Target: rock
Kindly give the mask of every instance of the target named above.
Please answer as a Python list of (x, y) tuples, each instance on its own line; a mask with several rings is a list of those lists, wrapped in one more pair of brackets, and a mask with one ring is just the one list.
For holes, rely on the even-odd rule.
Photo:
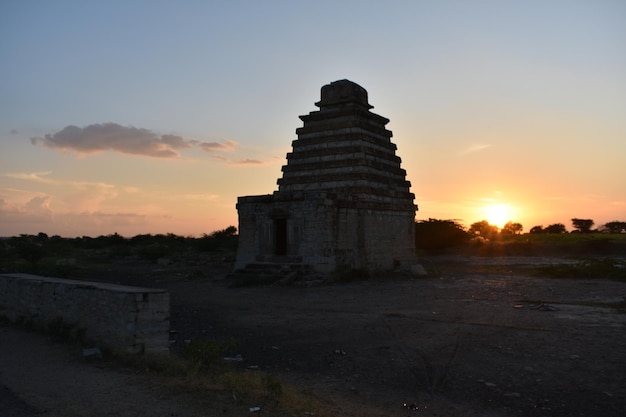
[(428, 274), (424, 267), (420, 264), (414, 264), (410, 266), (410, 271), (412, 275), (417, 276), (427, 276)]

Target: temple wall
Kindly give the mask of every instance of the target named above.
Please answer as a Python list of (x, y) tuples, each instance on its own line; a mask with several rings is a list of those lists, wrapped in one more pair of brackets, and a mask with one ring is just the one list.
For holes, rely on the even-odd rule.
[[(312, 192), (299, 194), (297, 198), (290, 195), (282, 200), (273, 196), (243, 197), (239, 199), (238, 207), (240, 227), (249, 227), (254, 233), (247, 234), (246, 239), (240, 241), (235, 268), (242, 268), (251, 262), (264, 261), (294, 261), (312, 265), (317, 271), (327, 273), (335, 271), (338, 266), (376, 270), (388, 270), (401, 266), (406, 266), (415, 261), (414, 244), (414, 222), (413, 211), (370, 210), (358, 207), (358, 203), (339, 199), (332, 193)], [(275, 218), (286, 215), (287, 235), (287, 251), (282, 259), (276, 256), (275, 247), (276, 236)]]

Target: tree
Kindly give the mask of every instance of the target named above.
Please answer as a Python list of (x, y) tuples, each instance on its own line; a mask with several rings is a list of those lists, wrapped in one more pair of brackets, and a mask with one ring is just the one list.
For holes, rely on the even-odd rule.
[(594, 224), (594, 221), (591, 219), (583, 219), (573, 218), (571, 219), (573, 227), (579, 232), (582, 233), (589, 233), (591, 232), (591, 228)]
[(615, 234), (622, 233), (626, 233), (626, 222), (617, 221), (613, 221), (605, 224), (604, 227), (608, 232), (609, 233)]
[(501, 231), (501, 234), (519, 234), (522, 232), (523, 228), (522, 224), (520, 223), (509, 221), (503, 227)]
[(544, 230), (544, 233), (557, 234), (559, 234), (566, 233), (566, 229), (564, 225), (560, 223), (556, 223), (546, 227)]
[(203, 251), (214, 251), (218, 250), (225, 251), (231, 251), (236, 249), (238, 242), (237, 228), (234, 226), (228, 226), (226, 229), (215, 231), (208, 235), (204, 234), (198, 241), (198, 248)]
[(431, 219), (415, 222), (415, 237), (416, 249), (420, 249), (428, 251), (439, 251), (448, 248), (462, 245), (469, 240), (469, 235), (460, 224), (453, 220), (440, 220), (429, 218)]
[(544, 233), (544, 230), (542, 226), (538, 225), (539, 226), (533, 226), (529, 231), (530, 234), (539, 234)]
[(483, 221), (473, 223), (470, 227), (469, 230), (470, 235), (475, 236), (479, 236), (483, 238), (489, 239), (498, 234), (498, 227), (494, 225), (489, 224), (487, 220), (481, 220)]

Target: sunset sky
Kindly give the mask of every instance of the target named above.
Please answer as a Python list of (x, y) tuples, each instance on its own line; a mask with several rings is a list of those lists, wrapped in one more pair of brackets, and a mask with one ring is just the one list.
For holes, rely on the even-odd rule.
[(466, 225), (485, 219), (492, 222), (517, 221), (528, 231), (532, 226), (562, 223), (571, 231), (571, 217), (590, 218), (599, 226), (613, 220), (626, 221), (626, 0), (429, 1), (72, 1), (0, 0), (0, 236), (42, 232), (70, 237), (170, 233), (197, 236), (237, 224), (236, 199), (241, 196), (273, 193), (301, 121), (297, 117), (315, 110), (322, 86), (345, 77), (367, 89), (372, 111), (386, 117), (419, 209), (416, 219), (455, 219)]

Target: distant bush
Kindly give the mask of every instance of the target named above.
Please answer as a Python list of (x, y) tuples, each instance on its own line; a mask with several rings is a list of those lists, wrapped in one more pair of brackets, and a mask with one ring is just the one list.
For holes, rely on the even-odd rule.
[(622, 234), (626, 233), (626, 222), (617, 221), (613, 221), (605, 224), (603, 229), (601, 230), (603, 231), (614, 234)]
[(439, 252), (449, 248), (459, 247), (469, 242), (470, 236), (459, 223), (453, 220), (440, 220), (431, 218), (423, 221), (419, 221), (415, 223), (415, 239), (416, 249), (428, 252)]
[(201, 238), (197, 239), (197, 248), (202, 251), (232, 251), (236, 250), (238, 242), (237, 229), (235, 226), (228, 226), (226, 229), (215, 231), (208, 235), (204, 234)]

